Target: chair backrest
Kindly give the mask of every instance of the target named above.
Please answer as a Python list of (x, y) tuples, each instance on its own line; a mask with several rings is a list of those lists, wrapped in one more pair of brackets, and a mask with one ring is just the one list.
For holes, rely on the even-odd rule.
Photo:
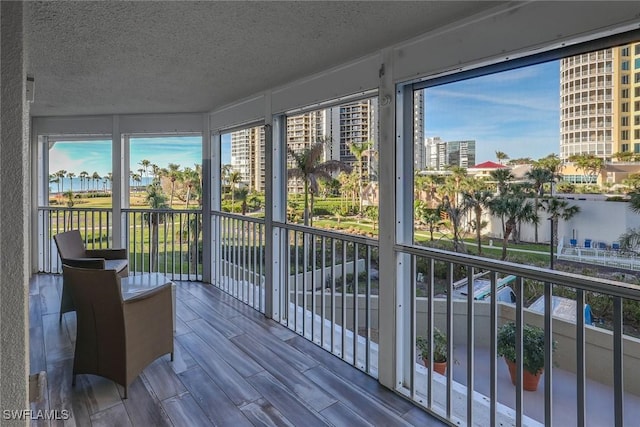
[(114, 370), (119, 371), (124, 364), (125, 340), (123, 304), (120, 279), (114, 270), (103, 270), (75, 268), (63, 265), (63, 278), (65, 285), (70, 288), (77, 315), (77, 329), (78, 339), (75, 345), (83, 347), (76, 349), (76, 358), (80, 357), (83, 363), (96, 364), (95, 368), (101, 371), (105, 370), (110, 371)]
[(66, 232), (56, 234), (54, 238), (61, 260), (72, 258), (79, 258), (85, 256), (85, 247), (79, 230), (71, 230)]

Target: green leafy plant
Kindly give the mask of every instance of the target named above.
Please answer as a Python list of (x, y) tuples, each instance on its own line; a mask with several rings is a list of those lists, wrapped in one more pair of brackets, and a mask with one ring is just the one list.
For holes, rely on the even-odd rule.
[[(435, 363), (442, 363), (447, 361), (447, 338), (439, 329), (434, 327), (433, 336), (434, 347), (433, 348), (433, 358)], [(416, 340), (416, 344), (420, 352), (420, 356), (424, 359), (429, 359), (430, 347), (430, 343), (426, 337), (418, 336)]]
[[(544, 330), (539, 327), (525, 324), (523, 327), (522, 340), (523, 338), (523, 368), (534, 375), (544, 368), (544, 358), (545, 352), (544, 341), (545, 335)], [(497, 340), (497, 354), (515, 363), (516, 359), (516, 351), (515, 347), (516, 337), (516, 326), (514, 322), (509, 322), (499, 328)], [(557, 342), (552, 340), (552, 350), (555, 351), (557, 346)]]

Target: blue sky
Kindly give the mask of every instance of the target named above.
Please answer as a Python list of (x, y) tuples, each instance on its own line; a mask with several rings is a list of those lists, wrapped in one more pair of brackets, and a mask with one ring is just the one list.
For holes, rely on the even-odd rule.
[(559, 90), (559, 61), (546, 63), (429, 88), (425, 92), (425, 137), (439, 136), (443, 141), (476, 140), (476, 157), (477, 163), (495, 159), (495, 151), (504, 151), (510, 158), (529, 157), (537, 159), (559, 151), (559, 107), (560, 103)]
[[(194, 164), (202, 164), (201, 143), (201, 137), (158, 137), (154, 138), (130, 138), (130, 169), (136, 171), (141, 168), (139, 164), (142, 160), (146, 159), (162, 168), (171, 163), (177, 163), (181, 168), (188, 167), (194, 168)], [(50, 160), (50, 174), (62, 169), (70, 172), (74, 172), (77, 176), (80, 172), (86, 171), (90, 174), (97, 171), (102, 177), (112, 170), (111, 163), (111, 140), (102, 141), (58, 141), (49, 152)], [(223, 163), (230, 163), (230, 139), (228, 135), (223, 139), (222, 150)]]

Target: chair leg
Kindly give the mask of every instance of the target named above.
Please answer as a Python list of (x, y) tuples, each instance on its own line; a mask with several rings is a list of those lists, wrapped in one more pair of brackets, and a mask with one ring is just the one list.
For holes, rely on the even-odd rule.
[(122, 399), (127, 399), (128, 397), (128, 386), (124, 386), (124, 398)]
[(76, 374), (73, 374), (72, 377), (72, 386), (74, 386), (75, 388), (76, 382)]
[(59, 324), (61, 324), (62, 323), (63, 313), (64, 312), (60, 311), (59, 320)]
[(174, 359), (174, 352), (171, 352), (170, 355), (171, 356), (170, 359), (173, 363)]

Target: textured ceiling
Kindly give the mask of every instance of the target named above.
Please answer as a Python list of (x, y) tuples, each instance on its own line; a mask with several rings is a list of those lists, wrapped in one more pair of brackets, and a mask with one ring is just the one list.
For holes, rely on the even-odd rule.
[(205, 112), (261, 91), (334, 66), (493, 7), (497, 2), (400, 1), (386, 2), (321, 2), (309, 1), (287, 2), (27, 2), (26, 7), (27, 71), (35, 77), (35, 101), (30, 109), (33, 116), (183, 112)]

